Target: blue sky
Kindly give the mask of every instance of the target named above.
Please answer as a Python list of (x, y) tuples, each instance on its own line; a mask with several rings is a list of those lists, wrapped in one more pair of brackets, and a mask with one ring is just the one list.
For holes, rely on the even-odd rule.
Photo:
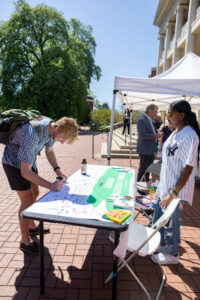
[[(99, 82), (92, 81), (90, 88), (97, 98), (102, 103), (107, 102), (110, 106), (112, 102), (112, 95), (115, 76), (142, 77), (148, 77), (152, 67), (156, 66), (157, 62), (158, 48), (158, 28), (153, 25), (155, 15), (159, 0), (81, 0), (26, 0), (32, 6), (42, 3), (55, 7), (58, 11), (62, 13), (66, 19), (76, 18), (85, 24), (93, 26), (93, 35), (97, 44), (95, 60), (96, 64), (100, 66), (102, 71), (102, 76)], [(15, 8), (13, 0), (0, 0), (0, 20), (5, 21), (9, 19)]]

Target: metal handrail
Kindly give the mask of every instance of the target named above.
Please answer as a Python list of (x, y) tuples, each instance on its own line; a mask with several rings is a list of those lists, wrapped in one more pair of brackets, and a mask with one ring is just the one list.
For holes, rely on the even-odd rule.
[[(107, 133), (107, 147), (108, 145), (108, 137), (110, 129), (110, 126), (105, 127), (104, 129), (96, 131), (93, 131), (92, 136), (92, 158), (94, 158), (94, 136), (100, 134)], [(119, 123), (115, 123), (113, 126), (113, 130), (114, 129), (118, 128), (123, 125), (123, 122), (117, 122)]]
[[(110, 126), (108, 126), (103, 129), (101, 129), (97, 130), (99, 129), (93, 130), (92, 131), (96, 132), (96, 134), (99, 134), (103, 132), (109, 132), (110, 130)], [(119, 123), (115, 123), (113, 126), (113, 130), (114, 129), (121, 127), (123, 124), (123, 122), (117, 122)]]

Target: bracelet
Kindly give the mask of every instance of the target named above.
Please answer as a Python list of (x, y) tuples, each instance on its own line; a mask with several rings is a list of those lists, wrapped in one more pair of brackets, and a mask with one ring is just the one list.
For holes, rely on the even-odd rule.
[(176, 187), (173, 188), (174, 194), (178, 194), (176, 195), (179, 196), (179, 192), (177, 191)]
[(178, 198), (179, 197), (179, 193), (175, 191), (177, 190), (173, 189), (175, 188), (171, 189), (168, 191), (170, 195), (174, 198)]
[(57, 169), (60, 169), (59, 165), (58, 167), (57, 165), (54, 169), (55, 172)]

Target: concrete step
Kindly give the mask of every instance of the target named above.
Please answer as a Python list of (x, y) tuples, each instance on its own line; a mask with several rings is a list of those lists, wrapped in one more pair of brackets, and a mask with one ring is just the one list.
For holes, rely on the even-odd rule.
[(137, 145), (135, 142), (134, 142), (130, 144), (130, 142), (125, 144), (125, 142), (121, 140), (121, 138), (116, 135), (114, 136), (113, 137), (113, 141), (115, 141), (115, 142), (118, 146), (120, 149), (129, 149), (131, 144), (132, 146), (132, 148), (136, 149)]
[[(130, 137), (128, 134), (125, 138), (125, 135), (120, 134), (122, 133), (117, 132), (116, 131), (114, 135), (113, 133), (113, 138), (117, 137), (119, 141), (121, 147), (122, 146), (130, 145)], [(132, 145), (136, 145), (137, 143), (137, 138), (136, 136), (132, 136)], [(120, 142), (121, 139), (121, 144)]]
[[(138, 135), (137, 130), (132, 130), (132, 134), (133, 136), (137, 136)], [(121, 136), (122, 134), (122, 130), (118, 129), (114, 130), (114, 132), (116, 132), (120, 134)], [(129, 133), (125, 132), (126, 135)]]
[[(116, 149), (113, 150), (112, 148), (112, 153), (125, 154), (130, 154), (130, 150), (126, 149), (128, 150), (124, 149), (119, 149), (121, 150), (118, 149), (114, 150)], [(131, 153), (133, 154), (137, 154), (137, 151), (133, 149), (132, 149)]]
[[(130, 158), (130, 153), (123, 153), (122, 151), (122, 153), (118, 151), (118, 153), (114, 148), (111, 152), (111, 158)], [(102, 143), (101, 153), (101, 157), (103, 158), (107, 158), (107, 143)], [(133, 160), (134, 159), (139, 159), (139, 158), (138, 154), (134, 153), (132, 155)]]
[[(123, 129), (122, 128), (118, 128), (114, 130), (117, 131), (121, 133), (122, 134)], [(137, 129), (133, 128), (132, 127), (132, 132), (133, 134), (137, 134)], [(127, 134), (127, 131), (124, 132)]]
[[(111, 154), (111, 158), (130, 158), (130, 151), (126, 150), (120, 150), (116, 148), (116, 144), (114, 143), (113, 142)], [(101, 153), (101, 157), (103, 158), (107, 158), (107, 143), (102, 143)], [(139, 156), (136, 151), (132, 151), (132, 158), (135, 159), (139, 159)], [(160, 158), (161, 157), (157, 157), (155, 161), (158, 161)]]
[[(122, 153), (127, 154), (125, 153), (130, 153), (130, 147), (128, 147), (124, 149), (120, 147), (119, 146), (113, 138), (112, 145), (112, 149), (111, 149), (113, 153)], [(136, 153), (136, 147), (132, 147), (132, 153)]]
[[(122, 140), (125, 140), (125, 137), (127, 141), (128, 140), (130, 139), (130, 135), (126, 134), (122, 135), (122, 133), (118, 131), (114, 131), (114, 135), (113, 133), (114, 137), (115, 135), (119, 136)], [(138, 139), (138, 135), (133, 133), (132, 134), (132, 140), (136, 141)]]
[[(125, 154), (121, 154), (111, 153), (111, 158), (118, 158), (122, 159), (120, 158), (129, 159), (130, 157), (130, 155)], [(133, 155), (132, 154), (132, 159), (139, 159), (139, 156)], [(107, 158), (107, 154), (103, 155), (105, 154), (101, 154), (101, 158)]]
[(101, 157), (103, 158), (107, 157), (107, 143), (102, 143), (101, 150)]

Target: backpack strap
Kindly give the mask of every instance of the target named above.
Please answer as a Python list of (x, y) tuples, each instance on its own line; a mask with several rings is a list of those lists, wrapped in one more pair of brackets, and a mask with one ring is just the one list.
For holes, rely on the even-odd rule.
[(32, 120), (29, 122), (36, 131), (37, 135), (38, 135), (39, 141), (41, 140), (42, 136), (41, 128), (35, 120)]

